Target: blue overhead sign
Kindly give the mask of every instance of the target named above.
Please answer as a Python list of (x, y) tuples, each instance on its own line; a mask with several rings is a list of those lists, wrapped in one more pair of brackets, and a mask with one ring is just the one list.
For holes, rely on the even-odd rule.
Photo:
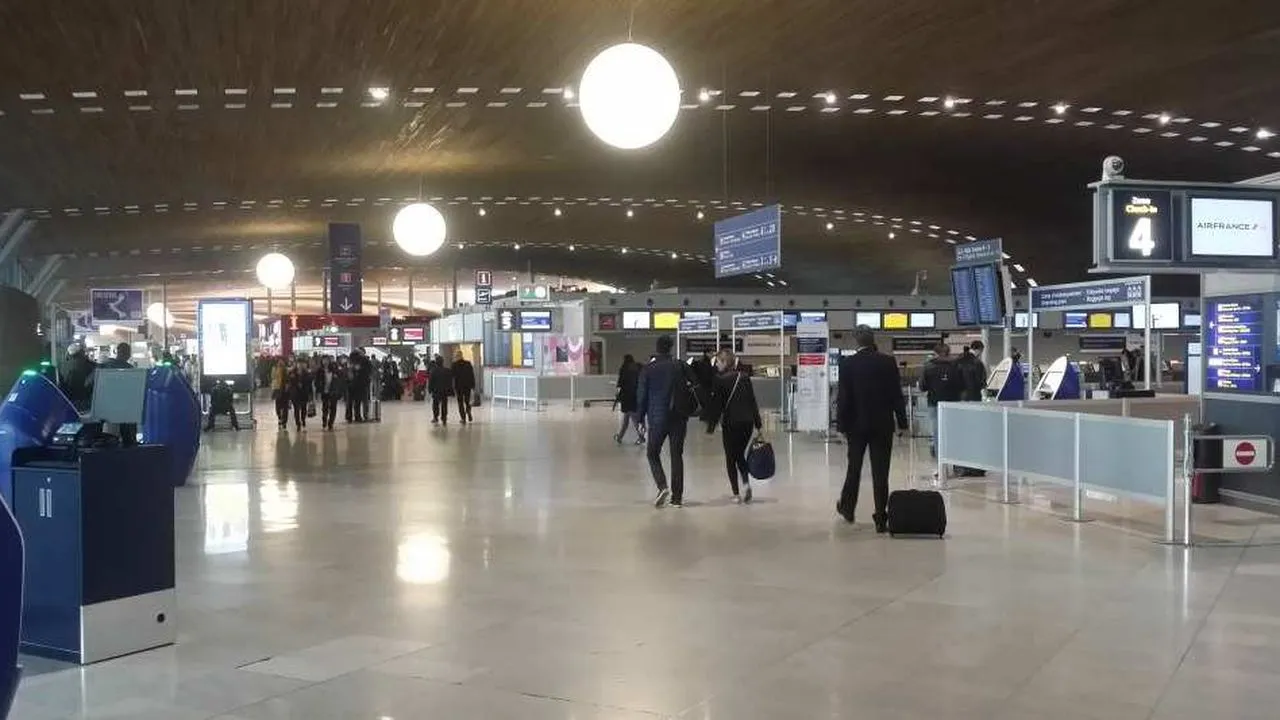
[(1032, 311), (1052, 311), (1085, 310), (1109, 307), (1124, 307), (1147, 302), (1149, 298), (1148, 292), (1150, 276), (1142, 276), (1100, 281), (1086, 282), (1034, 288), (1030, 289), (1030, 303)]
[(958, 245), (954, 247), (955, 257), (955, 266), (961, 266), (998, 263), (1003, 262), (1002, 238), (980, 240)]
[(363, 309), (362, 294), (362, 238), (360, 225), (348, 223), (330, 223), (329, 228), (329, 306), (326, 310), (330, 314), (361, 314)]
[(90, 317), (93, 325), (130, 323), (142, 322), (145, 318), (144, 309), (144, 294), (142, 289), (90, 289)]
[(716, 317), (700, 317), (696, 318), (684, 318), (678, 321), (678, 331), (683, 334), (692, 333), (706, 333), (719, 331), (719, 319)]
[(781, 267), (781, 210), (778, 204), (714, 223), (715, 276), (721, 278), (773, 270)]
[(739, 315), (733, 316), (733, 330), (781, 329), (783, 325), (783, 311), (774, 311)]

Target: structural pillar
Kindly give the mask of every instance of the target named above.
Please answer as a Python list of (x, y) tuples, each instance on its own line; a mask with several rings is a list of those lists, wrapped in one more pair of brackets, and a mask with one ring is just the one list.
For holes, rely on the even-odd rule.
[(414, 286), (412, 273), (410, 273), (408, 277), (408, 285), (407, 292), (408, 308), (409, 310), (408, 315), (412, 316), (416, 314), (414, 303)]
[(296, 281), (291, 283), (290, 288), (290, 308), (291, 312), (296, 314), (297, 310)]
[(25, 240), (35, 226), (35, 220), (26, 220), (17, 225), (12, 231), (8, 229), (11, 225), (10, 220), (15, 217), (21, 217), (22, 210), (16, 210), (9, 214), (3, 223), (0, 223), (0, 266), (4, 265), (22, 245)]

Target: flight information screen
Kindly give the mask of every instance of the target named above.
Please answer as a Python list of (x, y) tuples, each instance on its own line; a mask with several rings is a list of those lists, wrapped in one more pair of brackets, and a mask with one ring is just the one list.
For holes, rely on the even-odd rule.
[(1210, 302), (1208, 308), (1208, 326), (1205, 336), (1206, 389), (1212, 391), (1261, 391), (1261, 351), (1263, 340), (1263, 316), (1259, 302), (1251, 299), (1232, 299)]
[(962, 326), (979, 324), (977, 301), (977, 291), (972, 267), (958, 267), (952, 269), (953, 296), (955, 308), (957, 324)]
[(975, 282), (977, 311), (979, 324), (986, 325), (999, 325), (1004, 323), (1004, 289), (1001, 284), (1001, 276), (997, 265), (993, 264), (976, 266), (972, 268)]

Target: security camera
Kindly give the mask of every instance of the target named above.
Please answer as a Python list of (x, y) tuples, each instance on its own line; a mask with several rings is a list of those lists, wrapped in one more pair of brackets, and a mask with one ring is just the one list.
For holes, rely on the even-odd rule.
[(1113, 155), (1105, 158), (1102, 164), (1102, 181), (1108, 181), (1122, 179), (1125, 165), (1123, 158)]

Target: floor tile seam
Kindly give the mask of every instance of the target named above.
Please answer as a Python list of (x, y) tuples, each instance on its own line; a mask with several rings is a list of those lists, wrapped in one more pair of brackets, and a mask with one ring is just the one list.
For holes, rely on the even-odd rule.
[[(587, 707), (602, 710), (618, 711), (648, 716), (665, 720), (669, 715), (609, 704), (578, 700), (554, 695), (536, 693), (524, 691), (518, 691), (494, 685), (488, 688), (495, 689), (515, 697), (524, 697), (533, 699)], [(466, 683), (448, 683), (460, 686)]]
[[(1230, 578), (1234, 576), (1243, 562), (1248, 549), (1247, 545), (1256, 537), (1256, 528), (1246, 544), (1238, 549), (1238, 554), (1226, 581), (1221, 586), (1204, 614), (1200, 619), (1195, 630), (1180, 657), (1177, 664), (1170, 673), (1160, 693), (1147, 716), (1147, 720), (1152, 720), (1173, 687), (1175, 679), (1195, 645), (1198, 638), (1204, 630), (1214, 609), (1225, 594), (1230, 582)], [(1188, 563), (1195, 548), (1186, 548), (1183, 552), (1183, 562)]]
[[(273, 673), (257, 673), (267, 676), (299, 681), (305, 683), (303, 686), (250, 703), (238, 706), (223, 714), (234, 714), (240, 710), (299, 693), (303, 691), (363, 672), (370, 671), (374, 665), (357, 668), (320, 681), (311, 681), (300, 678), (284, 675), (277, 675)], [(377, 664), (388, 663), (427, 649), (431, 646), (427, 646), (379, 660)], [(244, 670), (245, 665), (234, 669), (247, 672), (256, 672)], [(257, 662), (264, 662), (275, 658), (268, 658)]]

